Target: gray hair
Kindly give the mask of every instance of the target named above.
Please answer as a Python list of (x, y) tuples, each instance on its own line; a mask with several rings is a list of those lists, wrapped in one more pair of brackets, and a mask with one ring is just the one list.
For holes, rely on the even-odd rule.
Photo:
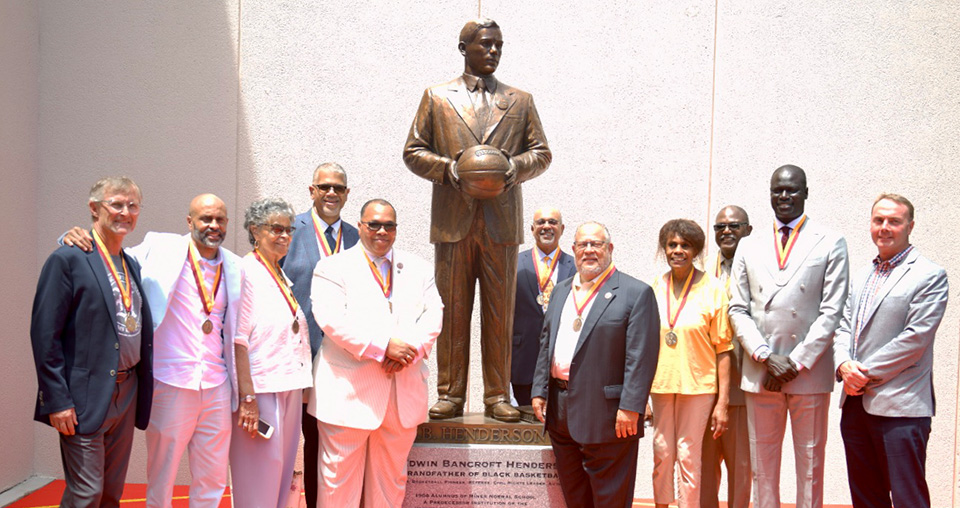
[(609, 230), (604, 224), (594, 221), (588, 221), (579, 225), (575, 233), (575, 238), (579, 234), (580, 230), (586, 226), (596, 226), (602, 229), (604, 233), (606, 242), (609, 243), (612, 241), (612, 236), (609, 231)]
[(125, 176), (117, 177), (106, 177), (97, 181), (90, 190), (89, 195), (89, 203), (98, 202), (103, 200), (105, 194), (108, 190), (119, 191), (134, 191), (142, 201), (142, 193), (138, 185), (131, 179)]
[(321, 164), (314, 170), (313, 177), (313, 181), (316, 181), (319, 171), (324, 170), (331, 171), (341, 176), (345, 185), (347, 185), (347, 176), (346, 172), (343, 167), (339, 164), (335, 162), (326, 162)]
[(248, 239), (251, 245), (254, 245), (256, 240), (250, 230), (250, 226), (258, 226), (266, 224), (267, 219), (274, 215), (280, 215), (288, 217), (291, 223), (295, 220), (295, 213), (292, 207), (285, 201), (279, 198), (265, 198), (254, 202), (249, 206), (245, 212), (244, 228), (248, 233)]

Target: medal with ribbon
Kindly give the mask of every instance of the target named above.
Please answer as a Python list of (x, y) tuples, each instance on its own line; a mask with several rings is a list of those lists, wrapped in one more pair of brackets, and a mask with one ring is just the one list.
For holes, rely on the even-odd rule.
[(797, 240), (802, 226), (805, 223), (806, 217), (805, 214), (792, 230), (785, 246), (781, 244), (777, 237), (777, 232), (776, 223), (774, 223), (774, 239), (779, 269), (782, 270), (786, 267), (788, 259)]
[(679, 315), (686, 303), (690, 292), (692, 288), (692, 282), (696, 269), (691, 268), (681, 291), (682, 297), (677, 308), (675, 314), (672, 310), (672, 304), (675, 299), (672, 284), (673, 277), (672, 273), (668, 274), (666, 292), (667, 290), (667, 317), (669, 329), (665, 337), (665, 341), (668, 346), (675, 346), (677, 343), (677, 336), (674, 331)]
[(556, 250), (554, 256), (550, 261), (549, 270), (544, 262), (538, 257), (537, 249), (531, 249), (531, 253), (538, 281), (539, 293), (536, 300), (542, 307), (545, 311), (549, 303), (550, 293), (547, 288), (550, 283), (557, 266), (559, 258), (559, 249)]
[(222, 267), (223, 263), (218, 264), (212, 287), (209, 291), (204, 283), (205, 279), (203, 275), (202, 269), (199, 264), (200, 255), (194, 243), (190, 241), (188, 251), (188, 257), (202, 304), (203, 310), (207, 317), (203, 323), (201, 328), (204, 334), (210, 334), (213, 330), (213, 325), (209, 317), (212, 312), (221, 283), (222, 271)]
[(320, 246), (325, 258), (340, 252), (342, 239), (343, 227), (339, 228), (338, 231), (335, 245), (330, 245), (327, 241), (326, 237), (323, 233), (327, 228), (321, 228), (321, 224), (325, 224), (319, 217), (314, 207), (311, 212), (316, 235)]
[(294, 320), (291, 328), (294, 333), (298, 333), (300, 328), (297, 313), (299, 305), (296, 299), (293, 295), (285, 280), (269, 263), (265, 262), (259, 254), (258, 250), (254, 249), (253, 253), (256, 258), (269, 272), (280, 290), (294, 317)]
[(380, 270), (373, 262), (364, 250), (364, 255), (368, 263), (368, 265), (378, 285), (381, 289), (385, 298), (388, 299), (388, 303), (391, 313), (392, 311), (392, 304), (389, 300), (392, 294), (393, 286), (393, 273), (392, 264), (390, 270), (388, 271), (385, 279)]
[(102, 258), (108, 267), (111, 276), (117, 285), (121, 294), (121, 298), (126, 316), (124, 322), (125, 327), (129, 333), (133, 333), (137, 327), (137, 323), (131, 312), (132, 303), (131, 288), (131, 281), (128, 270), (122, 250), (120, 253), (121, 262), (125, 277), (121, 280), (115, 265), (104, 244), (96, 230), (94, 228), (93, 233), (93, 237)]
[(596, 278), (597, 282), (589, 289), (586, 297), (582, 304), (577, 301), (577, 292), (573, 290), (573, 301), (577, 315), (573, 323), (573, 331), (578, 333), (581, 329), (583, 324), (582, 313), (585, 308), (596, 295), (599, 289), (610, 277), (615, 269), (615, 268), (612, 262), (608, 268)]

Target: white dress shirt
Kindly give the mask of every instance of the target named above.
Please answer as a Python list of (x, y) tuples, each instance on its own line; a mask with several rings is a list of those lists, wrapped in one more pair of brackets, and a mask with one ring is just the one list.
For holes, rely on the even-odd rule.
[[(551, 367), (551, 377), (563, 380), (569, 380), (570, 368), (576, 347), (583, 329), (583, 322), (580, 331), (574, 331), (573, 327), (577, 314), (573, 295), (578, 292), (582, 292), (584, 298), (592, 285), (598, 281), (595, 279), (581, 283), (579, 272), (574, 277), (571, 290), (563, 306), (557, 332), (553, 359)], [(597, 290), (594, 297), (587, 304), (579, 316), (584, 323), (597, 298), (603, 298), (602, 287)]]

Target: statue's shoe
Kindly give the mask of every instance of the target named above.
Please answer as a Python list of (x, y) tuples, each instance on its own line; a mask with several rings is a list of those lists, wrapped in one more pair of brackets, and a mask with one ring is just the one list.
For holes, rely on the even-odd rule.
[(447, 419), (462, 416), (463, 414), (463, 406), (449, 400), (441, 399), (436, 402), (429, 410), (428, 414), (431, 419)]
[(508, 422), (516, 422), (520, 421), (520, 412), (507, 402), (501, 401), (490, 405), (486, 406), (485, 411), (485, 416), (494, 418), (499, 421)]

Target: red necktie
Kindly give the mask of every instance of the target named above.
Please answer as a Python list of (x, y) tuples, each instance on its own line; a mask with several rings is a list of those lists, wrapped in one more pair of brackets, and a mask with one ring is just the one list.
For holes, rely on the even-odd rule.
[(780, 228), (781, 234), (782, 232), (781, 239), (781, 244), (783, 248), (786, 248), (790, 234), (791, 228), (787, 226), (784, 226)]

